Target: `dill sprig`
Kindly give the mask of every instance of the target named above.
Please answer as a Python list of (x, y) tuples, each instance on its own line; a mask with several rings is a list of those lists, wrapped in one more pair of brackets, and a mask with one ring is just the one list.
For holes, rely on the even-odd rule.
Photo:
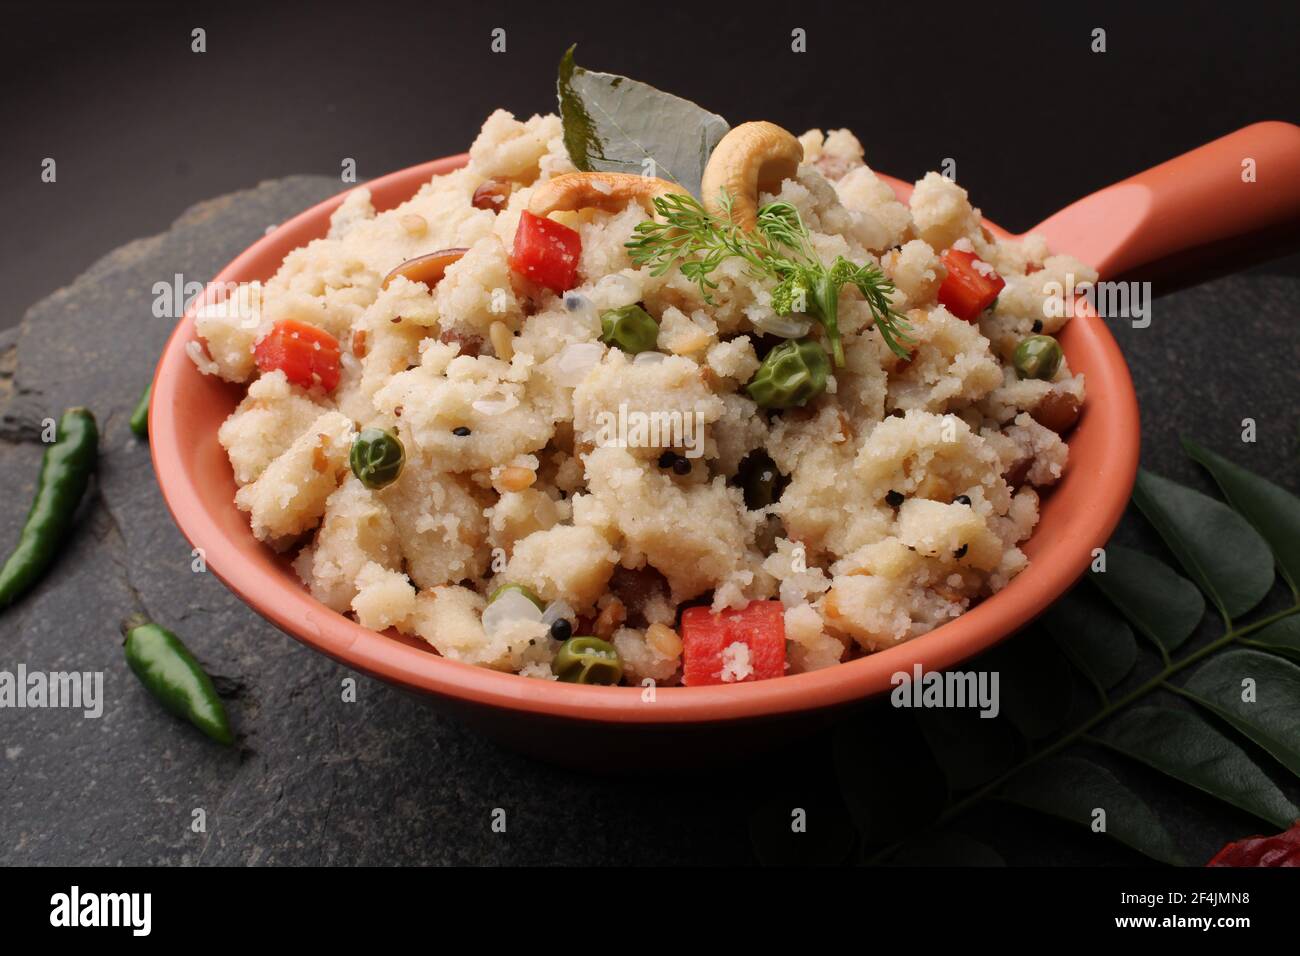
[(724, 193), (721, 198), (722, 214), (714, 216), (690, 195), (670, 194), (653, 199), (659, 219), (641, 222), (626, 245), (633, 263), (651, 268), (651, 275), (660, 276), (675, 267), (698, 286), (706, 302), (712, 302), (711, 292), (719, 286), (712, 274), (729, 258), (742, 258), (751, 277), (772, 277), (778, 281), (772, 295), (772, 308), (780, 315), (805, 314), (819, 322), (826, 333), (836, 367), (845, 364), (838, 324), (838, 298), (844, 285), (858, 287), (887, 346), (901, 358), (909, 355), (902, 343), (911, 341), (906, 320), (892, 306), (893, 284), (875, 264), (856, 264), (840, 255), (828, 268), (817, 256), (798, 210), (788, 202), (772, 202), (758, 209), (755, 229), (748, 233), (731, 220), (732, 198)]
[(725, 259), (736, 257), (744, 259), (752, 272), (761, 275), (768, 271), (762, 263), (763, 257), (771, 252), (762, 235), (747, 234), (730, 220), (731, 198), (724, 196), (724, 217), (714, 217), (695, 199), (688, 195), (671, 193), (653, 199), (656, 212), (665, 221), (647, 220), (636, 226), (634, 237), (626, 243), (631, 259), (639, 265), (650, 266), (652, 276), (663, 275), (675, 266), (699, 286), (706, 301), (711, 302), (710, 290), (717, 289), (717, 282), (709, 277)]

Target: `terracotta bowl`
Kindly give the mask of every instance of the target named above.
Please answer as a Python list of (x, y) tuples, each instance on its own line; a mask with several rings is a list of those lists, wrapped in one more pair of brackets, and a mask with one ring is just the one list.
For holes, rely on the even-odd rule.
[[(816, 672), (736, 685), (658, 689), (650, 702), (639, 688), (584, 686), (528, 679), (443, 659), (420, 640), (368, 630), (313, 600), (285, 560), (253, 538), (246, 516), (233, 505), (236, 485), (216, 431), (241, 398), (240, 388), (199, 373), (184, 349), (196, 337), (192, 311), (179, 322), (158, 364), (151, 403), (151, 447), (160, 487), (180, 529), (194, 546), (204, 549), (208, 567), (253, 609), (286, 633), (343, 664), (421, 695), (511, 747), (558, 762), (611, 769), (633, 763), (642, 768), (704, 764), (765, 749), (819, 724), (835, 708), (888, 691), (896, 671), (948, 669), (1007, 637), (1033, 619), (1075, 582), (1110, 535), (1126, 506), (1138, 464), (1139, 422), (1135, 393), (1123, 357), (1103, 321), (1089, 310), (1069, 323), (1060, 340), (1072, 369), (1086, 376), (1088, 398), (1081, 419), (1069, 438), (1070, 462), (1064, 478), (1044, 501), (1040, 524), (1024, 547), (1032, 561), (1010, 586), (934, 632), (880, 653)], [(1095, 263), (1105, 276), (1275, 224), (1275, 214), (1248, 195), (1206, 224), (1208, 195), (1224, 210), (1223, 189), (1234, 190), (1240, 155), (1300, 155), (1299, 129), (1281, 124), (1258, 124), (1077, 203), (1037, 228), (1058, 249)], [(343, 200), (343, 193), (300, 214), (248, 248), (215, 277), (217, 284), (270, 279), (288, 252), (326, 233), (330, 214)], [(405, 169), (367, 183), (377, 209), (391, 208), (409, 197), (434, 174), (449, 172), (467, 161), (463, 154)], [(1182, 188), (1189, 178), (1200, 184), (1200, 201)], [(890, 179), (900, 198), (912, 187)], [(1004, 238), (1008, 233), (986, 220), (988, 229)], [(1215, 167), (1232, 160), (1227, 174)]]

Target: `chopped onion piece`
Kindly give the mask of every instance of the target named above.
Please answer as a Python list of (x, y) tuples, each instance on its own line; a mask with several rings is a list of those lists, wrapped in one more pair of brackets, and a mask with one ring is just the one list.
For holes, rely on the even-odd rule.
[(205, 375), (218, 375), (220, 371), (218, 364), (210, 358), (203, 344), (196, 340), (192, 340), (186, 344), (185, 351), (187, 355), (193, 362), (201, 373)]
[(573, 314), (578, 318), (589, 328), (598, 333), (600, 329), (599, 313), (594, 303), (585, 295), (574, 292), (569, 292), (564, 295), (563, 301), (566, 310)]
[(665, 361), (668, 357), (665, 353), (654, 351), (645, 351), (637, 354), (633, 360), (633, 365), (646, 365), (657, 364)]
[(642, 294), (640, 284), (631, 277), (618, 273), (607, 276), (600, 280), (599, 286), (603, 287), (603, 291), (607, 291), (612, 300), (612, 307), (621, 307), (637, 303), (640, 299)]
[(601, 361), (606, 349), (602, 343), (573, 343), (566, 346), (554, 359), (555, 377), (560, 384), (568, 386), (576, 386), (582, 382), (593, 368)]
[(516, 395), (499, 388), (488, 393), (486, 397), (475, 400), (472, 404), (473, 409), (483, 415), (495, 415), (504, 413), (519, 405), (519, 400)]
[(563, 619), (575, 624), (577, 620), (576, 612), (568, 603), (562, 600), (557, 600), (550, 603), (541, 617), (541, 622), (549, 628), (557, 620)]
[(751, 322), (759, 331), (779, 336), (785, 338), (800, 338), (805, 336), (812, 330), (813, 322), (809, 317), (795, 315), (789, 316), (777, 316), (773, 314), (759, 317), (751, 317)]
[(502, 626), (518, 621), (542, 622), (542, 612), (533, 601), (517, 590), (509, 590), (502, 593), (485, 608), (482, 615), (482, 625), (487, 635), (492, 638)]

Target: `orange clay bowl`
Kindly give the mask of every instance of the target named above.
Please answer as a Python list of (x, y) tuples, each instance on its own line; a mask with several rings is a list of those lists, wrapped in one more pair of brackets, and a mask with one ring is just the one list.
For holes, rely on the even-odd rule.
[[(1024, 548), (1031, 563), (1009, 586), (933, 632), (890, 649), (819, 671), (763, 681), (717, 686), (658, 688), (651, 702), (638, 687), (589, 686), (529, 679), (444, 659), (418, 639), (371, 631), (314, 600), (284, 558), (256, 540), (233, 501), (237, 487), (216, 431), (241, 398), (242, 388), (199, 373), (184, 350), (196, 338), (192, 310), (178, 324), (157, 366), (150, 411), (150, 447), (162, 493), (183, 534), (206, 554), (207, 565), (235, 593), (280, 630), (343, 664), (418, 694), (514, 749), (557, 762), (609, 770), (639, 770), (706, 765), (770, 748), (824, 724), (836, 708), (888, 691), (895, 672), (952, 668), (1022, 628), (1072, 586), (1107, 540), (1126, 507), (1138, 464), (1140, 428), (1135, 392), (1124, 359), (1104, 322), (1086, 307), (1067, 326), (1060, 340), (1071, 369), (1086, 376), (1087, 401), (1069, 441), (1069, 464), (1062, 481), (1045, 497), (1039, 524)], [(1095, 266), (1106, 280), (1152, 265), (1190, 262), (1201, 251), (1220, 262), (1225, 245), (1271, 237), (1300, 218), (1300, 128), (1280, 123), (1256, 124), (1082, 200), (1036, 227), (1056, 252), (1067, 252)], [(268, 280), (291, 250), (326, 234), (329, 216), (344, 198), (342, 194), (300, 214), (248, 248), (214, 278), (217, 283)], [(464, 154), (404, 169), (366, 184), (379, 210), (396, 207), (432, 177), (464, 165)], [(1242, 157), (1256, 159), (1259, 182), (1242, 183)], [(912, 187), (886, 177), (901, 199)], [(985, 219), (985, 227), (1003, 239), (1009, 234)]]

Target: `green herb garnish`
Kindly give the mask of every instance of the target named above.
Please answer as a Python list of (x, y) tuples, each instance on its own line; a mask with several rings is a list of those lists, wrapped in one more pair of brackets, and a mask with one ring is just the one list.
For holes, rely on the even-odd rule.
[(651, 268), (651, 275), (659, 276), (676, 267), (699, 287), (707, 303), (718, 284), (711, 276), (727, 258), (743, 258), (751, 277), (772, 277), (778, 281), (772, 295), (772, 307), (779, 315), (808, 314), (824, 328), (836, 367), (844, 366), (844, 356), (838, 325), (838, 298), (844, 285), (855, 285), (863, 295), (887, 346), (901, 358), (910, 355), (901, 342), (909, 342), (907, 321), (892, 306), (893, 284), (875, 264), (858, 265), (840, 255), (829, 267), (818, 258), (797, 208), (786, 202), (773, 202), (759, 208), (755, 230), (747, 233), (731, 220), (732, 197), (724, 195), (721, 200), (722, 215), (712, 215), (693, 197), (672, 194), (653, 199), (659, 220), (641, 222), (626, 245), (633, 263)]

